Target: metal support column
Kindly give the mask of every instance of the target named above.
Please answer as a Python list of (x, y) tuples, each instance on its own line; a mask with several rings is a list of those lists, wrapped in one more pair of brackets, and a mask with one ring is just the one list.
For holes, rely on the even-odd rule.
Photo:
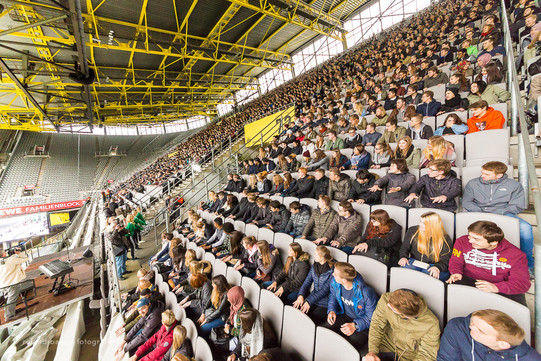
[(229, 154), (230, 152), (229, 157), (233, 156), (232, 155), (232, 138), (233, 137), (229, 136)]

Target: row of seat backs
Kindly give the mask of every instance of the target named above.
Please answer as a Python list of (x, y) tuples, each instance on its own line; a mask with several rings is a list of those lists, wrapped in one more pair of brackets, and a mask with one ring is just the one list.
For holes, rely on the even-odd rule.
[[(452, 240), (468, 234), (467, 229), (473, 223), (480, 220), (490, 221), (496, 223), (503, 231), (507, 240), (515, 246), (520, 247), (520, 224), (518, 219), (513, 217), (489, 213), (477, 212), (463, 212), (455, 213), (439, 209), (431, 208), (407, 208), (391, 205), (372, 205), (352, 203), (354, 209), (361, 215), (363, 224), (361, 229), (365, 230), (370, 218), (370, 213), (379, 209), (385, 210), (389, 215), (393, 219), (402, 226), (402, 236), (404, 237), (406, 230), (411, 227), (418, 225), (422, 215), (427, 212), (432, 212), (436, 213), (441, 217), (444, 227)], [(242, 221), (226, 218), (225, 221), (233, 223), (236, 230), (244, 233), (248, 236), (253, 236), (264, 239), (270, 243), (276, 243), (277, 239), (289, 240), (292, 237), (283, 233), (276, 233), (269, 229), (264, 228), (260, 228), (253, 224), (246, 224)], [(310, 207), (313, 212), (317, 208), (317, 200), (310, 198), (304, 198), (300, 199), (292, 197), (287, 197), (283, 199), (283, 203), (287, 208), (291, 202), (297, 201)], [(208, 222), (212, 222), (215, 217), (207, 212), (202, 212), (202, 217)], [(339, 202), (335, 201), (331, 201), (331, 208), (337, 211)]]

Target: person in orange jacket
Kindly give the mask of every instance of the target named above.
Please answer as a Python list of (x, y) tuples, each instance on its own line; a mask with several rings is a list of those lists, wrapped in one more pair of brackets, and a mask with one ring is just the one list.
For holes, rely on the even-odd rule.
[(470, 105), (470, 110), (473, 112), (473, 116), (467, 121), (468, 129), (469, 127), (468, 134), (475, 132), (480, 131), (495, 129), (502, 129), (505, 122), (505, 119), (503, 115), (500, 111), (495, 110), (491, 107), (489, 107), (487, 101), (481, 100)]

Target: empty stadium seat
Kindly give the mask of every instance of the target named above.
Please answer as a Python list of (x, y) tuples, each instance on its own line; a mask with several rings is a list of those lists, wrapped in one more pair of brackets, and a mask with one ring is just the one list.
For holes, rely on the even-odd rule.
[(266, 289), (262, 289), (260, 293), (259, 310), (261, 315), (273, 328), (276, 334), (279, 342), (281, 340), (282, 334), (282, 329), (284, 310), (284, 305), (281, 299), (274, 295), (274, 293)]
[(312, 212), (317, 208), (318, 204), (318, 200), (311, 198), (302, 198), (299, 200), (301, 204), (304, 204), (308, 206)]
[(456, 214), (456, 219), (455, 223), (456, 231), (456, 238), (463, 236), (468, 234), (467, 229), (473, 223), (480, 220), (487, 220), (495, 223), (502, 229), (507, 240), (514, 245), (520, 248), (520, 241), (519, 220), (515, 218), (507, 216), (489, 213), (475, 212), (464, 212)]
[(431, 208), (410, 208), (408, 211), (408, 228), (419, 225), (421, 215), (427, 212), (432, 212), (437, 213), (441, 217), (443, 225), (452, 240), (455, 239), (455, 213), (439, 209)]
[(361, 358), (359, 352), (345, 338), (333, 331), (324, 327), (320, 326), (316, 328), (315, 350), (314, 355), (314, 361), (336, 361), (338, 356), (340, 360), (349, 361), (357, 361)]
[(419, 271), (397, 267), (392, 267), (390, 271), (390, 280), (389, 291), (391, 292), (403, 288), (409, 289), (414, 291), (418, 294), (423, 297), (428, 306), (438, 318), (440, 322), (440, 325), (443, 325), (444, 315), (444, 307), (445, 297), (444, 282), (441, 281)]
[(388, 284), (388, 266), (372, 258), (360, 255), (349, 255), (348, 262), (360, 273), (367, 284), (374, 289), (377, 294), (380, 295), (387, 292)]
[(477, 310), (489, 309), (493, 309), (501, 311), (507, 314), (516, 321), (518, 325), (524, 329), (526, 342), (530, 345), (531, 339), (531, 317), (529, 308), (500, 295), (481, 291), (475, 287), (451, 284), (447, 290), (447, 321), (457, 317), (464, 317)]
[(272, 200), (276, 200), (280, 202), (282, 205), (283, 199), (283, 197), (278, 195), (274, 195), (269, 198)]
[(489, 160), (499, 160), (506, 164), (509, 164), (510, 150), (510, 140), (509, 129), (492, 129), (494, 130), (481, 131), (467, 134), (465, 138), (466, 144), (466, 165), (468, 166), (485, 164)]
[(235, 230), (239, 231), (240, 232), (245, 233), (245, 226), (246, 226), (244, 222), (239, 220), (235, 220), (234, 223)]
[(283, 202), (287, 209), (289, 209), (289, 205), (293, 202), (295, 201), (299, 201), (299, 198), (295, 197), (284, 197)]
[(316, 327), (314, 323), (308, 316), (292, 306), (284, 306), (283, 327), (281, 347), (284, 351), (297, 353), (303, 361), (312, 361), (314, 356), (315, 330)]
[(202, 259), (207, 261), (211, 263), (211, 264), (214, 269), (214, 265), (216, 258), (213, 253), (209, 252), (205, 252)]
[(337, 248), (331, 246), (327, 246), (333, 259), (337, 261), (338, 262), (347, 262), (348, 257), (347, 253)]
[(175, 315), (175, 319), (180, 322), (183, 322), (186, 317), (185, 311), (184, 308), (177, 303), (174, 303), (171, 309)]
[(190, 339), (194, 348), (196, 347), (196, 345), (198, 334), (197, 328), (194, 322), (190, 319), (186, 317), (182, 322), (182, 326), (186, 327), (187, 333), (187, 338)]

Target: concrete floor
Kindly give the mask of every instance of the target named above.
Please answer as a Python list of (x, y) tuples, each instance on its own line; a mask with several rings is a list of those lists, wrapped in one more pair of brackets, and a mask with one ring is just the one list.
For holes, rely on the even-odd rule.
[[(100, 335), (99, 310), (92, 310), (85, 306), (85, 321), (86, 331), (82, 338), (82, 343), (80, 352), (79, 361), (94, 361), (98, 359)], [(149, 269), (148, 263), (148, 259), (155, 254), (159, 247), (155, 243), (153, 230), (147, 235), (142, 237), (143, 242), (140, 244), (141, 250), (136, 250), (136, 256), (140, 258), (134, 261), (128, 260), (126, 265), (128, 270), (133, 272), (126, 275), (127, 280), (120, 281), (121, 291), (127, 290), (136, 286), (137, 282), (136, 274), (138, 269), (142, 267)]]

